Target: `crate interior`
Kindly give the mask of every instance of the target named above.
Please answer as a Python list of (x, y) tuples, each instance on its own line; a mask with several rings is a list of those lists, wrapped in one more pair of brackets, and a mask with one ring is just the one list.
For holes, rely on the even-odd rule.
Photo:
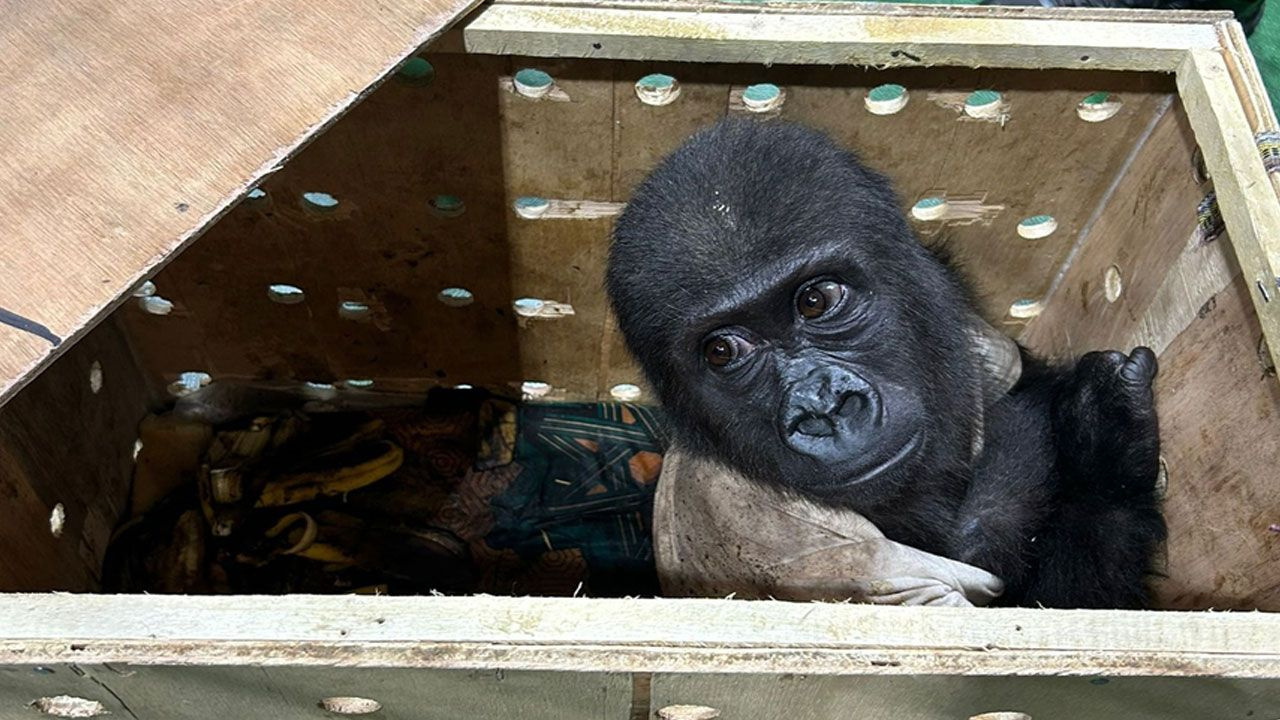
[[(1280, 386), (1260, 347), (1261, 332), (1228, 244), (1197, 211), (1210, 189), (1171, 76), (1140, 73), (939, 68), (903, 70), (627, 62), (486, 56), (427, 50), (276, 172), (154, 278), (154, 294), (132, 299), (0, 412), (0, 495), (6, 496), (0, 590), (94, 590), (101, 587), (103, 554), (127, 510), (141, 418), (171, 402), (172, 384), (202, 372), (217, 383), (249, 379), (406, 393), (467, 384), (519, 397), (535, 389), (541, 403), (651, 400), (610, 319), (601, 281), (612, 218), (653, 163), (698, 128), (727, 113), (748, 113), (742, 89), (756, 83), (773, 83), (784, 92), (781, 108), (762, 113), (823, 128), (893, 178), (905, 209), (924, 198), (947, 198), (947, 219), (915, 222), (922, 237), (947, 244), (979, 291), (982, 312), (992, 324), (1041, 352), (1055, 356), (1148, 343), (1161, 355), (1158, 389), (1171, 537), (1158, 597), (1165, 608), (1280, 609), (1280, 518), (1269, 452), (1280, 429)], [(650, 73), (666, 73), (680, 84), (678, 99), (660, 107), (640, 102), (634, 84)], [(894, 115), (872, 115), (864, 104), (870, 88), (893, 82), (907, 89), (910, 100)], [(555, 80), (549, 94), (535, 100), (518, 93), (512, 76), (521, 68), (539, 68)], [(975, 119), (964, 112), (965, 99), (979, 88), (1000, 91), (1005, 108), (993, 118)], [(1089, 123), (1077, 114), (1083, 99), (1101, 91), (1121, 103), (1113, 117)], [(1057, 229), (1043, 237), (1023, 237), (1021, 220), (1051, 215)]]

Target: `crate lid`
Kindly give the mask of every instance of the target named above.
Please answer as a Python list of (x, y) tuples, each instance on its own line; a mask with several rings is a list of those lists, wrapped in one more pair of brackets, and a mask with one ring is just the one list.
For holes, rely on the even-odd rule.
[(110, 312), (142, 282), (311, 138), (331, 123), (409, 56), (478, 4), (480, 0), (383, 0), (378, 3), (317, 3), (294, 0), (213, 4), (191, 0), (69, 0), (59, 3), (13, 3), (0, 32), (0, 204), (0, 404)]

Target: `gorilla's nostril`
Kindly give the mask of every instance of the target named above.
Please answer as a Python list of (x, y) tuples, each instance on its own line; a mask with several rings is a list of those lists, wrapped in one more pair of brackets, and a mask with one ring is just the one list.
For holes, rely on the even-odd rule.
[(861, 393), (851, 391), (843, 394), (836, 406), (834, 415), (847, 418), (856, 416), (861, 414), (868, 408), (869, 404), (867, 396)]
[(804, 435), (818, 437), (824, 437), (833, 435), (835, 431), (834, 425), (830, 419), (824, 416), (812, 415), (806, 415), (795, 424), (793, 432), (798, 432)]

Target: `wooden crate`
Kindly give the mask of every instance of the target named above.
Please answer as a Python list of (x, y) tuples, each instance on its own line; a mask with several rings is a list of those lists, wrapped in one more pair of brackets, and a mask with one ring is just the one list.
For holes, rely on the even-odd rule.
[[(106, 9), (86, 0), (16, 5), (0, 35), (0, 147), (0, 309), (0, 499), (0, 642), (0, 718), (31, 716), (34, 699), (74, 695), (125, 717), (310, 717), (327, 696), (374, 698), (386, 717), (642, 718), (679, 703), (714, 707), (726, 718), (1063, 718), (1280, 717), (1280, 622), (1274, 614), (1207, 610), (1280, 610), (1280, 389), (1274, 369), (1280, 330), (1280, 201), (1262, 149), (1278, 126), (1238, 27), (1224, 14), (777, 3), (388, 0), (373, 5), (127, 0)], [(768, 602), (519, 598), (94, 596), (105, 547), (126, 503), (139, 419), (186, 373), (335, 385), (358, 378), (392, 390), (465, 382), (510, 388), (543, 381), (552, 399), (607, 399), (617, 384), (642, 384), (613, 326), (599, 282), (612, 217), (649, 166), (698, 127), (743, 107), (742, 88), (772, 82), (785, 93), (779, 116), (824, 128), (892, 177), (905, 203), (945, 196), (949, 221), (916, 223), (924, 236), (945, 232), (978, 285), (986, 318), (1039, 351), (1057, 355), (1146, 343), (1157, 350), (1170, 543), (1158, 613), (927, 609)], [(655, 71), (676, 77), (682, 94), (665, 107), (641, 103), (634, 83)], [(889, 116), (866, 111), (868, 89), (888, 82), (908, 88), (907, 107)], [(1000, 91), (1004, 106), (994, 119), (968, 118), (963, 99), (976, 88)], [(537, 101), (518, 93), (512, 78), (523, 67), (547, 71), (555, 88)], [(1083, 98), (1099, 91), (1120, 99), (1116, 114), (1098, 123), (1077, 117)], [(527, 317), (516, 311), (521, 297), (572, 306), (573, 315)], [(1051, 214), (1058, 229), (1044, 238), (1019, 235), (1020, 220)], [(282, 304), (270, 285), (296, 285), (306, 300)], [(471, 292), (470, 305), (440, 301), (451, 286)], [(551, 201), (541, 217), (525, 218), (529, 196)]]

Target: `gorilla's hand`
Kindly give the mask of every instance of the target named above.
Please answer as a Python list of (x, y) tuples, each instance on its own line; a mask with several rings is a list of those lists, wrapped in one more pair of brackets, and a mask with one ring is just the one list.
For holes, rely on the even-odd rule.
[(1147, 347), (1138, 347), (1129, 355), (1115, 351), (1090, 353), (1083, 356), (1061, 390), (1054, 412), (1056, 429), (1060, 439), (1059, 456), (1071, 476), (1079, 482), (1106, 481), (1107, 487), (1082, 488), (1108, 496), (1119, 497), (1152, 491), (1158, 474), (1159, 437), (1152, 385), (1158, 369), (1155, 354)]

